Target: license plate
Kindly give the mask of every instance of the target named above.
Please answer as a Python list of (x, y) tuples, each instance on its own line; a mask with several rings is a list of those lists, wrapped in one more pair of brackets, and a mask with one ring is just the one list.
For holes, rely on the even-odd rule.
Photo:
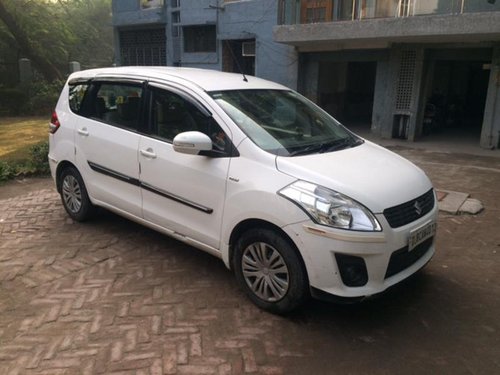
[(435, 235), (437, 227), (437, 222), (428, 222), (422, 226), (411, 231), (410, 230), (408, 249), (410, 251), (423, 242), (429, 238)]

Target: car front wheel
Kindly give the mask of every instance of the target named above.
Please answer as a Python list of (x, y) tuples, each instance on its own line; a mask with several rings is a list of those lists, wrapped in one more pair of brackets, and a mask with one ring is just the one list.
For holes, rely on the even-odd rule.
[(270, 229), (253, 229), (244, 233), (235, 244), (233, 266), (237, 280), (248, 296), (256, 305), (270, 312), (280, 314), (288, 313), (302, 304), (308, 295), (308, 281), (306, 272), (297, 252), (291, 243), (282, 234)]

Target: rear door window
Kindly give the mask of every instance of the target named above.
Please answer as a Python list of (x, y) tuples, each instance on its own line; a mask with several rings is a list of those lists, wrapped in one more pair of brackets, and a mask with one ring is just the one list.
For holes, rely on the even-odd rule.
[(143, 93), (142, 85), (138, 84), (118, 83), (98, 83), (88, 109), (89, 117), (96, 119), (111, 125), (133, 130), (138, 130), (140, 125), (141, 104)]

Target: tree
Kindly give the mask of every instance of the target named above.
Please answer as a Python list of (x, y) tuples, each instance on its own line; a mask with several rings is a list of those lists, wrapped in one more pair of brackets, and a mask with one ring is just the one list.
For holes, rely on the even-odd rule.
[(113, 32), (111, 20), (111, 0), (92, 0), (88, 1), (68, 0), (65, 1), (59, 0), (60, 3), (66, 4), (66, 13), (71, 21), (68, 27), (71, 31), (76, 41), (68, 47), (69, 59), (81, 62), (83, 66), (89, 68), (93, 67), (108, 66), (112, 64), (113, 60)]
[(64, 77), (69, 61), (78, 61), (85, 67), (109, 66), (112, 62), (113, 51), (111, 19), (111, 0), (60, 0), (56, 2), (52, 0), (0, 0), (0, 57), (13, 49), (19, 51), (19, 57), (26, 57), (31, 60), (36, 70), (48, 81), (59, 80)]
[(4, 0), (0, 0), (0, 18), (15, 41), (20, 51), (27, 57), (31, 59), (33, 63), (44, 77), (49, 81), (51, 81), (62, 78), (61, 72), (54, 66), (50, 60), (49, 60), (39, 52), (37, 47), (32, 42), (28, 34), (15, 17), (7, 8)]

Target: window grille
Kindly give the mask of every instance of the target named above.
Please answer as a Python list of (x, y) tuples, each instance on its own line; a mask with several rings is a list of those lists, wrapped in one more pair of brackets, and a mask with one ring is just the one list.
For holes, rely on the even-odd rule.
[(135, 30), (120, 31), (120, 42), (121, 64), (125, 66), (130, 65), (148, 66), (159, 65), (166, 65), (166, 41), (165, 28), (156, 28), (158, 29)]

